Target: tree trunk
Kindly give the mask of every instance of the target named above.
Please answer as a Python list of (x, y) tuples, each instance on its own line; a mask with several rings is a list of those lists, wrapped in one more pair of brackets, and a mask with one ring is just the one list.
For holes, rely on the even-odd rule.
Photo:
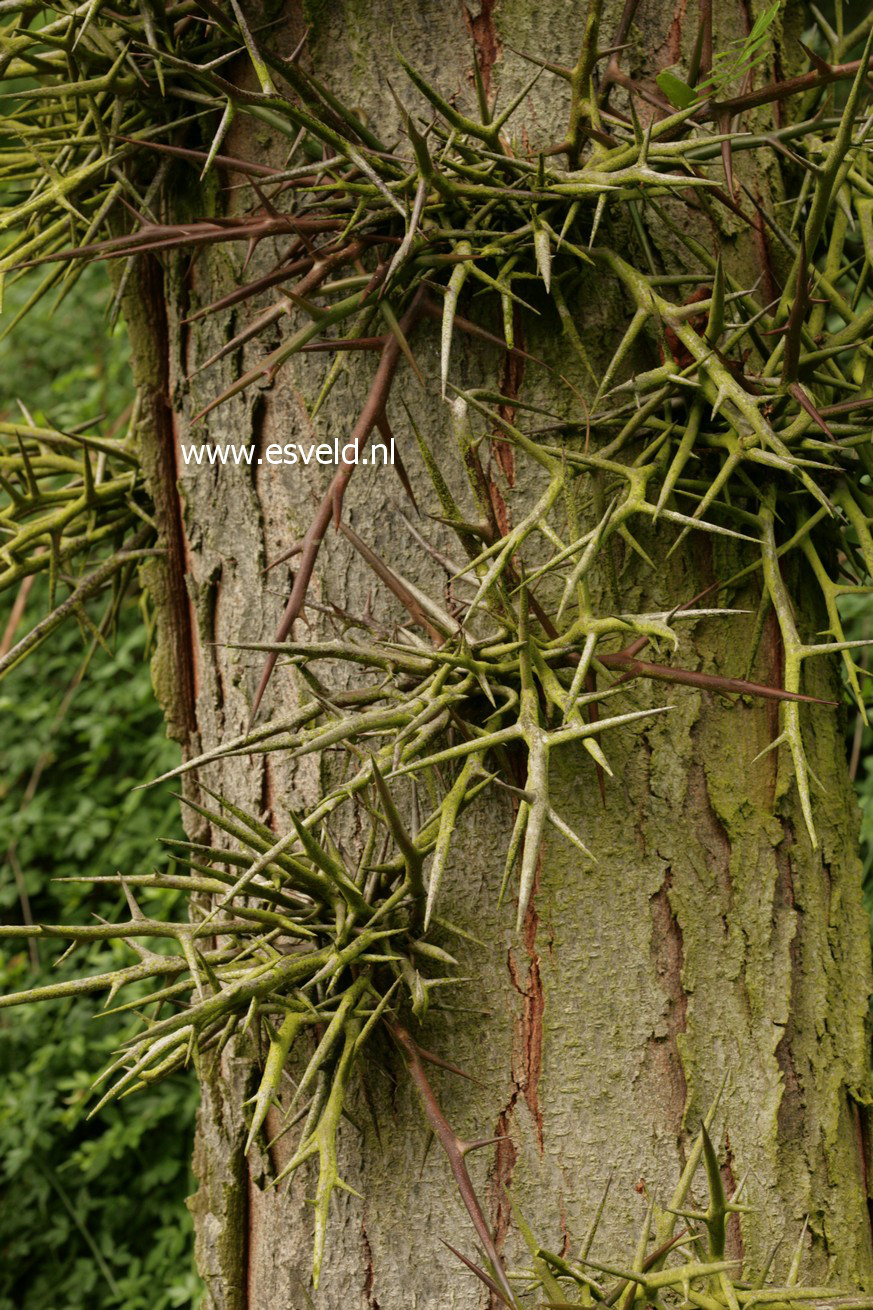
[[(673, 706), (670, 712), (610, 734), (604, 802), (591, 756), (568, 746), (553, 764), (554, 804), (597, 857), (589, 864), (554, 831), (547, 839), (522, 933), (515, 934), (513, 907), (495, 908), (513, 813), (507, 793), (489, 792), (464, 816), (444, 890), (446, 915), (481, 941), (460, 952), (466, 984), (430, 1010), (419, 1041), (473, 1074), (473, 1083), (436, 1068), (431, 1078), (448, 1119), (463, 1137), (502, 1139), (470, 1158), (474, 1182), (509, 1262), (520, 1253), (506, 1188), (547, 1247), (576, 1250), (609, 1177), (613, 1183), (594, 1254), (630, 1253), (651, 1193), (666, 1202), (702, 1118), (724, 1083), (714, 1131), (727, 1182), (749, 1175), (745, 1196), (757, 1213), (730, 1221), (729, 1246), (754, 1276), (779, 1238), (783, 1266), (808, 1214), (807, 1266), (817, 1283), (827, 1274), (857, 1287), (873, 1280), (866, 1174), (868, 939), (860, 892), (855, 810), (844, 759), (841, 717), (826, 705), (804, 710), (811, 765), (828, 790), (813, 799), (821, 849), (810, 848), (785, 752), (761, 753), (776, 734), (774, 705), (639, 681), (635, 704)], [(238, 258), (223, 251), (165, 268), (163, 290), (145, 282), (128, 310), (140, 364), (153, 389), (142, 439), (169, 554), (156, 588), (162, 620), (159, 690), (190, 755), (244, 732), (262, 659), (226, 643), (271, 639), (288, 594), (290, 565), (263, 572), (304, 531), (331, 472), (326, 467), (182, 467), (178, 442), (344, 441), (373, 373), (371, 356), (353, 362), (312, 425), (308, 415), (329, 366), (325, 355), (298, 356), (271, 384), (235, 397), (191, 430), (190, 417), (264, 351), (263, 341), (199, 374), (194, 370), (242, 326), (230, 310), (187, 325), (184, 318), (234, 286)], [(341, 1129), (341, 1174), (364, 1198), (337, 1193), (316, 1307), (473, 1307), (488, 1294), (439, 1242), (443, 1238), (473, 1255), (476, 1242), (440, 1148), (431, 1146), (416, 1093), (396, 1052), (385, 1043), (368, 1064), (352, 1123)], [(507, 104), (531, 73), (513, 49), (572, 66), (586, 10), (583, 3), (363, 4), (332, 2), (285, 14), (278, 41), (289, 53), (310, 23), (309, 48), (318, 74), (389, 136), (397, 115), (386, 81), (411, 105), (390, 41), (445, 93), (470, 97), (471, 38), (490, 88)], [(310, 1178), (298, 1173), (290, 1190), (269, 1188), (296, 1134), (244, 1156), (247, 1099), (253, 1092), (253, 1051), (240, 1039), (204, 1077), (196, 1160), (200, 1188), (192, 1203), (209, 1310), (305, 1310), (311, 1254)], [(660, 528), (642, 543), (658, 565), (654, 572), (616, 548), (613, 571), (638, 612), (669, 610), (749, 561), (742, 551), (693, 535), (667, 560), (676, 529)], [(197, 780), (286, 832), (288, 806), (312, 803), (330, 762), (290, 761), (278, 754), (233, 758), (198, 771)], [(390, 468), (359, 468), (346, 497), (346, 520), (405, 576), (438, 591), (445, 579), (406, 529), (396, 507), (404, 494)], [(391, 424), (415, 486), (427, 487), (400, 399), (420, 420), (450, 479), (456, 459), (438, 386), (438, 328), (418, 327), (413, 345), (429, 391), (401, 370), (390, 400)], [(729, 601), (744, 614), (687, 623), (676, 664), (742, 678), (760, 589), (754, 575)], [(361, 559), (331, 530), (322, 549), (314, 596), (349, 612), (397, 612)], [(628, 63), (655, 71), (693, 43), (698, 15), (650, 0), (631, 27)], [(594, 270), (573, 315), (594, 363), (604, 367), (630, 316), (618, 286)], [(591, 391), (557, 322), (546, 311), (523, 322), (527, 349)], [(467, 385), (505, 385), (505, 361), (496, 349), (455, 340), (453, 364)], [(532, 90), (526, 130), (537, 145), (559, 138), (567, 105), (543, 77)], [(249, 124), (224, 149), (260, 162), (282, 160), (288, 143)], [(719, 234), (727, 255), (755, 281), (760, 250), (733, 228)], [(768, 627), (752, 674), (759, 682), (781, 683), (778, 635)], [(263, 716), (285, 712), (296, 696), (290, 673), (279, 667), (267, 692)], [(513, 518), (533, 492), (524, 475), (514, 488), (495, 457), (491, 472)], [(809, 632), (823, 628), (800, 570), (786, 579)], [(826, 698), (837, 695), (837, 671), (821, 663), (808, 690)], [(214, 190), (192, 205), (200, 217), (221, 211), (227, 195)], [(525, 399), (549, 401), (548, 383), (527, 376)], [(327, 632), (327, 620), (313, 607), (297, 632)], [(609, 577), (599, 581), (604, 612), (616, 612)], [(631, 242), (619, 221), (602, 241)], [(762, 169), (755, 185), (772, 191), (779, 181)], [(195, 174), (179, 170), (179, 205)], [(603, 30), (613, 32), (619, 15), (608, 5)], [(601, 490), (591, 481), (592, 521)]]

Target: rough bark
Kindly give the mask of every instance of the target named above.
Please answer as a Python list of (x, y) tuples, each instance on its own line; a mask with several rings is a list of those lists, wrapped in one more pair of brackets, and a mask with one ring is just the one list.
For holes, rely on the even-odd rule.
[[(717, 1131), (727, 1176), (750, 1175), (746, 1194), (759, 1213), (731, 1223), (731, 1242), (755, 1272), (776, 1240), (794, 1237), (809, 1214), (809, 1270), (864, 1284), (873, 1277), (866, 1171), (868, 940), (860, 893), (854, 805), (844, 760), (840, 716), (824, 706), (809, 710), (807, 739), (812, 767), (828, 789), (814, 800), (821, 850), (809, 847), (785, 757), (760, 753), (775, 734), (772, 707), (638, 684), (637, 704), (673, 704), (672, 713), (612, 737), (604, 805), (589, 756), (568, 748), (555, 767), (555, 805), (598, 855), (589, 867), (555, 835), (544, 849), (535, 896), (520, 937), (512, 931), (513, 907), (494, 908), (511, 808), (498, 795), (465, 815), (445, 894), (452, 918), (483, 941), (461, 960), (472, 981), (429, 1016), (421, 1041), (474, 1073), (476, 1085), (434, 1070), (434, 1082), (450, 1121), (467, 1137), (498, 1135), (506, 1140), (472, 1158), (473, 1177), (509, 1254), (517, 1250), (505, 1188), (510, 1185), (529, 1221), (553, 1249), (577, 1247), (609, 1175), (614, 1181), (599, 1243), (628, 1242), (643, 1218), (646, 1189), (664, 1198), (703, 1115), (727, 1074)], [(270, 639), (287, 596), (289, 569), (262, 570), (303, 531), (331, 470), (317, 467), (181, 468), (155, 420), (142, 431), (164, 535), (181, 529), (159, 600), (168, 653), (159, 689), (194, 753), (245, 729), (260, 660), (224, 643)], [(441, 1237), (472, 1251), (464, 1212), (397, 1056), (388, 1047), (375, 1051), (356, 1114), (362, 1132), (344, 1126), (342, 1173), (365, 1199), (340, 1194), (316, 1306), (469, 1307), (482, 1304), (481, 1288), (440, 1245)], [(212, 1310), (305, 1310), (312, 1234), (302, 1175), (289, 1191), (268, 1188), (290, 1151), (287, 1135), (270, 1154), (242, 1155), (254, 1052), (241, 1043), (205, 1081), (196, 1156), (198, 1257)], [(393, 120), (384, 79), (395, 79), (389, 33), (417, 66), (444, 89), (468, 92), (472, 37), (492, 87), (508, 100), (529, 74), (510, 46), (572, 64), (585, 5), (511, 0), (477, 6), (348, 2), (287, 14), (281, 42), (292, 50), (307, 21), (316, 68), (375, 121)], [(176, 439), (251, 442), (345, 438), (373, 365), (366, 357), (348, 370), (312, 429), (308, 414), (328, 365), (312, 355), (284, 369), (272, 386), (230, 401), (190, 434), (189, 418), (264, 348), (193, 377), (194, 371), (240, 324), (230, 312), (186, 327), (185, 315), (232, 285), (235, 255), (213, 254), (165, 271), (165, 313), (142, 314), (134, 327), (141, 367), (168, 389)], [(284, 831), (284, 807), (314, 798), (321, 767), (273, 755), (231, 760), (204, 770), (202, 780)], [(405, 530), (391, 502), (403, 495), (389, 469), (361, 468), (346, 498), (348, 521), (407, 576), (438, 590), (443, 579)], [(615, 571), (640, 608), (667, 609), (735, 568), (736, 556), (694, 542), (665, 565), (667, 533), (646, 542), (660, 565), (654, 576), (617, 551)], [(677, 661), (712, 672), (743, 677), (754, 615), (689, 624)], [(321, 552), (316, 595), (351, 611), (394, 612), (363, 563), (332, 533)], [(674, 60), (693, 37), (696, 21), (654, 0), (637, 15), (632, 63), (649, 71)], [(390, 414), (406, 462), (422, 481), (398, 397), (402, 394), (451, 468), (445, 409), (406, 372), (399, 378)], [(619, 336), (626, 311), (618, 294), (593, 281), (578, 308), (580, 330), (597, 360)], [(536, 141), (553, 139), (564, 108), (542, 82), (534, 89), (527, 130)], [(464, 348), (454, 361), (466, 380), (500, 378), (504, 365), (495, 351)], [(526, 324), (532, 350), (572, 370), (555, 323)], [(271, 161), (284, 145), (259, 129), (236, 138), (234, 148)], [(768, 633), (754, 669), (759, 681), (779, 681), (779, 641)], [(267, 694), (265, 716), (294, 700), (293, 680), (280, 667)], [(414, 344), (430, 385), (437, 373), (435, 332), (425, 326)], [(524, 482), (513, 488), (495, 459), (494, 476), (512, 514), (531, 492)], [(718, 234), (737, 260), (757, 260), (732, 229)], [(830, 696), (837, 686), (835, 670), (822, 666), (814, 692)], [(755, 610), (755, 582), (732, 602)], [(192, 686), (193, 718), (174, 692)], [(807, 577), (790, 577), (801, 608)], [(178, 604), (183, 573), (188, 609)]]

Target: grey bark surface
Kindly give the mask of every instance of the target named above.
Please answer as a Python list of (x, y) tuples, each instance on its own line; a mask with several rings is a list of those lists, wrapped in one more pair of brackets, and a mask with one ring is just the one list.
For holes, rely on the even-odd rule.
[[(462, 973), (473, 979), (430, 1012), (420, 1040), (470, 1071), (475, 1085), (434, 1069), (433, 1081), (449, 1121), (465, 1137), (501, 1136), (506, 1140), (472, 1157), (472, 1175), (510, 1261), (520, 1252), (510, 1219), (507, 1185), (545, 1245), (577, 1249), (609, 1175), (614, 1181), (594, 1257), (630, 1250), (651, 1192), (665, 1203), (702, 1117), (727, 1076), (715, 1133), (728, 1180), (750, 1174), (745, 1195), (759, 1214), (730, 1224), (730, 1241), (754, 1273), (775, 1241), (786, 1238), (782, 1262), (809, 1214), (808, 1266), (816, 1274), (869, 1282), (873, 1271), (866, 1177), (869, 952), (856, 855), (856, 824), (838, 713), (816, 706), (805, 719), (811, 765), (829, 788), (815, 803), (821, 850), (811, 851), (785, 757), (775, 752), (757, 758), (775, 734), (772, 707), (639, 683), (635, 704), (672, 704), (671, 712), (605, 742), (614, 771), (602, 806), (591, 757), (568, 748), (554, 768), (555, 806), (598, 856), (592, 866), (554, 834), (544, 848), (535, 895), (520, 937), (513, 932), (514, 908), (495, 909), (512, 812), (507, 798), (482, 799), (464, 818), (443, 895), (446, 914), (484, 943), (461, 951)], [(316, 1308), (467, 1310), (483, 1304), (483, 1289), (440, 1244), (441, 1237), (473, 1254), (473, 1233), (398, 1057), (387, 1045), (373, 1051), (352, 1124), (341, 1130), (341, 1174), (364, 1198), (338, 1194)], [(262, 570), (304, 531), (331, 471), (323, 467), (183, 467), (178, 457), (171, 479), (177, 486), (189, 612), (163, 630), (189, 630), (195, 725), (185, 745), (194, 754), (244, 731), (261, 659), (229, 643), (271, 639), (287, 597), (290, 569)], [(295, 1132), (244, 1157), (245, 1113), (257, 1053), (241, 1041), (205, 1079), (196, 1154), (199, 1190), (192, 1203), (209, 1310), (308, 1310), (312, 1179), (299, 1173), (289, 1191), (269, 1185), (289, 1155)], [(348, 2), (289, 13), (280, 40), (291, 50), (310, 21), (310, 50), (318, 73), (383, 129), (397, 118), (385, 79), (402, 88), (390, 41), (445, 92), (470, 98), (471, 35), (493, 63), (490, 82), (504, 103), (530, 75), (514, 48), (573, 63), (585, 5), (483, 0), (482, 6)], [(266, 387), (232, 400), (192, 430), (190, 417), (265, 350), (263, 342), (200, 374), (194, 370), (255, 312), (251, 306), (185, 326), (182, 319), (232, 286), (242, 257), (222, 251), (166, 273), (167, 351), (176, 441), (258, 443), (346, 439), (373, 370), (369, 357), (352, 362), (313, 425), (308, 416), (329, 362), (319, 355), (299, 358)], [(204, 768), (198, 779), (285, 832), (287, 806), (311, 803), (330, 762), (290, 762), (279, 754), (237, 758)], [(358, 469), (346, 497), (347, 520), (397, 570), (440, 595), (446, 580), (409, 534), (396, 508), (404, 494), (390, 468)], [(622, 592), (650, 611), (671, 607), (736, 568), (736, 556), (693, 539), (665, 565), (672, 535), (646, 540), (660, 566), (654, 575), (617, 553)], [(417, 488), (427, 486), (400, 402), (408, 401), (451, 477), (453, 458), (446, 407), (438, 400), (436, 329), (422, 327), (414, 343), (429, 389), (402, 371), (389, 404), (392, 424)], [(352, 611), (401, 616), (361, 559), (332, 531), (320, 556), (313, 598)], [(755, 614), (689, 624), (676, 662), (724, 675), (743, 676)], [(687, 48), (697, 22), (653, 0), (637, 14), (628, 64), (650, 73)], [(620, 295), (593, 278), (574, 310), (594, 361), (606, 361), (627, 317)], [(552, 80), (539, 80), (523, 129), (537, 145), (558, 139), (565, 108)], [(497, 351), (455, 343), (452, 366), (464, 384), (499, 380), (503, 365)], [(530, 347), (586, 386), (551, 319), (528, 325)], [(260, 129), (241, 130), (228, 149), (272, 163), (288, 144)], [(292, 674), (279, 667), (267, 693), (262, 718), (287, 712), (297, 696)], [(778, 642), (767, 633), (754, 669), (759, 680), (776, 683), (781, 675)], [(179, 640), (162, 647), (158, 689), (170, 706)], [(512, 515), (532, 492), (524, 478), (500, 488)], [(755, 256), (728, 227), (719, 237), (739, 264)], [(828, 696), (838, 688), (834, 670), (822, 666), (810, 691)], [(327, 632), (326, 619), (312, 607), (297, 634)], [(142, 440), (165, 475), (167, 458), (146, 428)], [(755, 611), (755, 583), (731, 602)], [(197, 198), (196, 210), (225, 203), (216, 193)], [(136, 340), (141, 361), (150, 359), (142, 323)], [(803, 577), (790, 578), (801, 612)], [(606, 33), (618, 19), (608, 5)]]

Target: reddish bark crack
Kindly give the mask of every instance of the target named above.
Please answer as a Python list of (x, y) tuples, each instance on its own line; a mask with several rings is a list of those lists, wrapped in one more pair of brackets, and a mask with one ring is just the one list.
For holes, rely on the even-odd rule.
[[(515, 1108), (520, 1092), (518, 1085), (514, 1085), (509, 1100), (497, 1119), (494, 1135), (501, 1138), (496, 1147), (495, 1164), (490, 1179), (490, 1188), (492, 1205), (494, 1240), (497, 1250), (502, 1253), (511, 1218), (511, 1210), (508, 1193), (518, 1156), (518, 1151), (511, 1137), (511, 1132)], [(492, 1294), (489, 1300), (489, 1310), (501, 1310), (499, 1300)]]
[(542, 1071), (543, 1019), (545, 1004), (545, 998), (540, 969), (540, 958), (536, 948), (536, 940), (539, 923), (539, 917), (534, 903), (539, 881), (539, 869), (525, 919), (523, 937), (529, 960), (528, 976), (522, 1018), (522, 1048), (524, 1075), (524, 1096), (536, 1127), (538, 1147), (541, 1154), (544, 1148), (543, 1127), (543, 1117), (538, 1098), (539, 1084)]
[(263, 760), (261, 782), (261, 811), (263, 820), (274, 832), (278, 832), (274, 811), (274, 793), (272, 777), (272, 772), (269, 755), (264, 755)]
[(362, 1217), (361, 1226), (361, 1233), (364, 1252), (364, 1294), (367, 1306), (372, 1310), (380, 1310), (380, 1304), (374, 1292), (375, 1282), (375, 1273), (372, 1248), (367, 1231), (365, 1221)]
[(681, 48), (682, 28), (687, 6), (687, 0), (679, 0), (665, 41), (666, 57), (664, 61), (665, 66), (677, 64), (681, 57)]
[(669, 1092), (664, 1101), (669, 1108), (674, 1132), (680, 1136), (687, 1098), (687, 1084), (679, 1050), (678, 1037), (687, 1028), (687, 997), (683, 987), (681, 974), (684, 960), (684, 945), (681, 927), (670, 903), (670, 891), (673, 879), (672, 870), (668, 866), (661, 887), (650, 899), (653, 928), (652, 951), (656, 972), (666, 998), (665, 1015), (660, 1029), (650, 1037), (648, 1055), (659, 1084)]
[(488, 492), (493, 514), (500, 531), (501, 536), (506, 536), (511, 529), (511, 522), (508, 507), (496, 482), (489, 474), (488, 485)]
[(763, 216), (760, 192), (756, 190), (753, 218), (753, 226), (754, 238), (758, 253), (758, 261), (763, 279), (763, 292), (766, 303), (770, 303), (778, 299), (781, 293), (773, 267), (767, 230)]
[[(501, 393), (513, 400), (518, 398), (524, 377), (525, 369), (525, 357), (523, 353), (526, 347), (524, 332), (524, 319), (517, 304), (513, 304), (513, 334), (516, 350), (507, 352), (501, 382)], [(514, 487), (516, 474), (514, 447), (507, 441), (496, 434), (492, 439), (492, 451), (505, 477), (510, 488)], [(514, 423), (515, 407), (511, 404), (500, 404), (497, 412), (501, 418), (510, 423)]]
[[(739, 1214), (731, 1214), (728, 1218), (726, 1226), (726, 1258), (738, 1260), (742, 1268), (744, 1259), (744, 1248)], [(721, 1173), (726, 1196), (732, 1198), (736, 1190), (736, 1181), (733, 1168), (732, 1148), (729, 1133), (725, 1131), (724, 1160), (721, 1167)]]
[(501, 44), (498, 37), (494, 16), (497, 0), (480, 0), (478, 13), (474, 15), (469, 8), (465, 6), (465, 19), (467, 27), (473, 39), (480, 74), (486, 95), (490, 94), (491, 86), (491, 71), (501, 52)]
[[(507, 954), (507, 967), (512, 985), (522, 999), (521, 1012), (516, 1021), (513, 1048), (510, 1095), (496, 1122), (495, 1136), (503, 1139), (497, 1144), (490, 1186), (495, 1246), (502, 1252), (511, 1217), (511, 1210), (507, 1193), (518, 1157), (518, 1150), (511, 1136), (518, 1101), (523, 1098), (533, 1121), (540, 1154), (544, 1149), (544, 1123), (538, 1095), (542, 1066), (543, 1024), (545, 1001), (537, 943), (539, 916), (536, 909), (536, 897), (539, 887), (541, 867), (539, 864), (523, 928), (522, 938), (528, 958), (527, 977), (522, 983), (514, 950), (510, 948)], [(493, 1298), (490, 1310), (497, 1310), (497, 1301)]]
[[(792, 935), (789, 947), (791, 982), (787, 1021), (774, 1054), (782, 1076), (782, 1090), (777, 1115), (777, 1140), (787, 1148), (804, 1138), (805, 1098), (800, 1075), (794, 1057), (797, 1044), (796, 1017), (800, 1000), (798, 993), (803, 977), (798, 935), (795, 931)], [(785, 824), (785, 839), (775, 850), (778, 879), (776, 891), (781, 896), (782, 904), (793, 914), (797, 913), (790, 850), (794, 840), (790, 825)], [(780, 908), (774, 897), (774, 918), (778, 913)]]

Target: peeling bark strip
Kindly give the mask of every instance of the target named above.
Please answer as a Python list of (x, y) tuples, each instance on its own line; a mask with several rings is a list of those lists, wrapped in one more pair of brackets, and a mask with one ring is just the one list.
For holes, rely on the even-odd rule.
[(175, 434), (170, 397), (170, 348), (165, 285), (158, 260), (146, 255), (138, 259), (132, 288), (125, 297), (124, 310), (133, 349), (134, 371), (140, 391), (141, 415), (138, 427), (142, 464), (154, 505), (160, 541), (167, 551), (163, 560), (147, 569), (148, 584), (153, 593), (159, 622), (159, 650), (152, 668), (157, 693), (166, 717), (169, 735), (184, 745), (196, 727), (194, 651), (190, 601), (186, 586), (185, 544), (178, 491)]

